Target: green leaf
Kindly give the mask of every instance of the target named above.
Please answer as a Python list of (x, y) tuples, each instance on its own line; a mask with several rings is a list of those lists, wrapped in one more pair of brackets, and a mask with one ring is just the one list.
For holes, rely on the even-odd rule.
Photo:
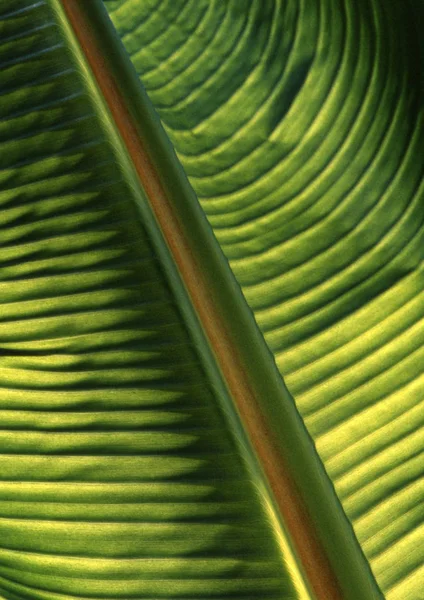
[[(133, 0), (108, 2), (116, 26), (166, 126), (215, 233), (211, 228), (99, 0), (4, 0), (0, 7), (0, 197), (2, 234), (0, 238), (0, 597), (6, 600), (233, 599), (366, 600), (382, 597), (368, 564), (388, 598), (416, 598), (421, 593), (420, 420), (419, 326), (420, 302), (422, 167), (422, 79), (415, 58), (421, 52), (414, 23), (422, 23), (422, 3), (409, 1), (402, 10), (379, 1), (304, 3)], [(299, 413), (300, 410), (327, 467), (326, 473)], [(216, 239), (231, 262), (235, 279)], [(296, 406), (280, 375), (296, 397)]]
[(9, 0), (1, 5), (0, 135), (3, 148), (0, 181), (1, 224), (0, 409), (0, 595), (6, 600), (221, 598), (379, 598), (379, 592), (310, 439), (237, 284), (100, 2)]
[(0, 244), (0, 417), (0, 596), (5, 600), (118, 600), (164, 598), (295, 598), (303, 585), (295, 562), (281, 545), (282, 534), (256, 459), (237, 431), (237, 415), (231, 416), (227, 391), (169, 251), (152, 216), (146, 196), (85, 57), (71, 31), (59, 1), (3, 0), (0, 7), (0, 136), (2, 146), (0, 180), (1, 229)]
[(424, 143), (423, 122), (422, 32), (423, 1), (397, 3), (380, 0), (331, 0), (308, 2), (268, 0), (241, 2), (119, 0), (105, 3), (144, 85), (163, 122), (193, 186), (300, 411), (381, 588), (389, 600), (421, 598), (424, 585), (423, 496), (423, 296), (423, 164)]

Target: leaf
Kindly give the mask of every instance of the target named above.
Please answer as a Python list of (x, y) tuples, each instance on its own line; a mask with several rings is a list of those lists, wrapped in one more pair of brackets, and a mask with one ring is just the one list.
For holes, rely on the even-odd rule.
[(305, 2), (237, 2), (120, 0), (105, 2), (142, 81), (165, 126), (193, 186), (300, 411), (381, 588), (389, 600), (421, 598), (424, 583), (423, 506), (423, 349), (423, 109), (422, 45), (423, 2), (386, 3), (381, 0)]
[(0, 432), (0, 593), (5, 600), (203, 598), (377, 598), (378, 590), (301, 420), (227, 264), (99, 2), (7, 0), (0, 7), (1, 52), (0, 133), (3, 148), (0, 178), (1, 228), (0, 394), (2, 425)]
[(163, 598), (295, 598), (297, 564), (281, 546), (280, 525), (273, 522), (268, 490), (249, 447), (244, 447), (236, 430), (237, 416), (228, 416), (228, 393), (167, 247), (156, 224), (136, 172), (83, 53), (71, 31), (59, 1), (3, 0), (0, 7), (0, 134), (2, 146), (0, 180), (1, 229), (0, 244), (0, 411), (0, 596), (6, 600), (41, 600)]

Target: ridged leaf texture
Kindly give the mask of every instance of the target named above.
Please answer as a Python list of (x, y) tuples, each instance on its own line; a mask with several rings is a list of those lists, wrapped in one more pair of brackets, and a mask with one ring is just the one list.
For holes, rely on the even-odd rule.
[(181, 312), (181, 294), (154, 248), (137, 206), (142, 202), (104, 105), (80, 54), (74, 48), (57, 8), (59, 3), (5, 0), (0, 3), (0, 136), (1, 140), (0, 329), (0, 597), (6, 600), (118, 600), (165, 598), (296, 598), (258, 488), (248, 470), (217, 401), (220, 392), (208, 376)]
[(423, 251), (424, 184), (423, 75), (422, 59), (423, 3), (376, 0), (285, 0), (213, 1), (122, 0), (105, 2), (143, 83), (162, 120), (194, 188), (301, 413), (380, 586), (389, 600), (422, 599), (424, 584), (423, 502), (424, 290)]
[[(423, 151), (422, 0), (404, 0), (403, 4), (373, 0), (105, 0), (115, 31), (100, 0), (1, 0), (0, 7), (0, 599), (4, 600), (372, 600), (420, 600), (423, 596), (423, 311)], [(135, 142), (124, 132), (127, 117), (152, 166), (140, 172)], [(187, 239), (166, 233), (174, 208), (179, 205)], [(165, 219), (158, 218), (155, 176), (172, 206)], [(199, 274), (198, 295), (180, 247), (186, 240)], [(144, 85), (193, 187), (193, 194), (143, 90)], [(270, 441), (281, 452), (280, 463), (272, 465), (260, 448)], [(245, 374), (247, 409), (242, 409), (233, 384)], [(310, 566), (303, 547), (317, 543), (317, 564)], [(301, 508), (282, 510), (287, 495)], [(196, 305), (202, 292), (211, 314)], [(101, 38), (103, 57), (92, 50)], [(82, 6), (82, 21), (70, 14)], [(227, 369), (222, 357), (236, 357)]]

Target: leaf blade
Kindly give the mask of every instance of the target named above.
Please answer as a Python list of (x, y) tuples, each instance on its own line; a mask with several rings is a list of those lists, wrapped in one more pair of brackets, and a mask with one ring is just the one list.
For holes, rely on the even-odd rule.
[[(148, 3), (118, 4), (111, 15), (119, 30), (135, 23), (134, 32), (123, 39), (152, 100), (158, 110), (211, 223), (302, 414), (366, 552), (379, 529), (381, 558), (368, 554), (387, 597), (402, 593), (402, 585), (411, 598), (420, 593), (422, 573), (414, 567), (423, 562), (414, 537), (422, 535), (422, 518), (410, 516), (412, 497), (407, 492), (421, 472), (416, 452), (422, 443), (422, 385), (419, 344), (422, 325), (422, 166), (417, 158), (423, 153), (422, 78), (416, 58), (422, 51), (412, 20), (421, 14), (417, 2), (401, 12), (380, 2), (327, 2), (306, 7), (297, 3), (251, 3), (237, 13), (236, 2), (217, 7), (197, 2), (197, 25), (185, 30), (183, 2), (177, 17), (168, 12), (168, 3), (162, 2), (150, 20)], [(384, 540), (384, 521), (394, 515), (405, 516), (397, 541), (391, 534)], [(214, 33), (213, 40), (204, 35), (206, 21)], [(371, 429), (375, 421), (382, 430), (374, 435)], [(158, 23), (167, 23), (156, 38)], [(135, 7), (143, 18), (134, 22)]]
[[(124, 154), (114, 142), (113, 125), (83, 62), (78, 62), (57, 12), (57, 2), (4, 1), (0, 15), (0, 28), (17, 41), (0, 55), (4, 72), (0, 118), (7, 152), (2, 153), (0, 274), (2, 291), (0, 400), (1, 404), (0, 507), (0, 593), (6, 599), (129, 598), (206, 596), (298, 597), (282, 564), (281, 552), (235, 439), (218, 406), (217, 398), (224, 393), (217, 377), (205, 376), (204, 367), (180, 312), (184, 289), (165, 272), (163, 256), (152, 251), (152, 240), (135, 207), (142, 190), (133, 185)], [(41, 36), (33, 24), (52, 25)], [(27, 33), (32, 44), (20, 47), (19, 39)], [(8, 70), (12, 53), (13, 85)]]

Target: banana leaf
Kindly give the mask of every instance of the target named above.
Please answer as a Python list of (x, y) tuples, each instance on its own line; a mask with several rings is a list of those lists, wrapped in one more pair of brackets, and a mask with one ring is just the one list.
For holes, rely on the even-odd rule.
[(2, 0), (0, 7), (0, 193), (1, 215), (0, 256), (0, 598), (5, 600), (316, 599), (420, 598), (422, 587), (422, 478), (422, 382), (420, 365), (422, 172), (422, 75), (419, 67), (421, 3), (387, 9), (382, 2), (197, 2), (135, 0), (107, 2), (116, 32), (100, 0)]
[(424, 324), (423, 279), (424, 159), (422, 38), (424, 3), (354, 0), (184, 2), (106, 1), (109, 11), (142, 81), (163, 122), (211, 224), (308, 429), (383, 592), (391, 599), (422, 598), (424, 586), (423, 471)]

